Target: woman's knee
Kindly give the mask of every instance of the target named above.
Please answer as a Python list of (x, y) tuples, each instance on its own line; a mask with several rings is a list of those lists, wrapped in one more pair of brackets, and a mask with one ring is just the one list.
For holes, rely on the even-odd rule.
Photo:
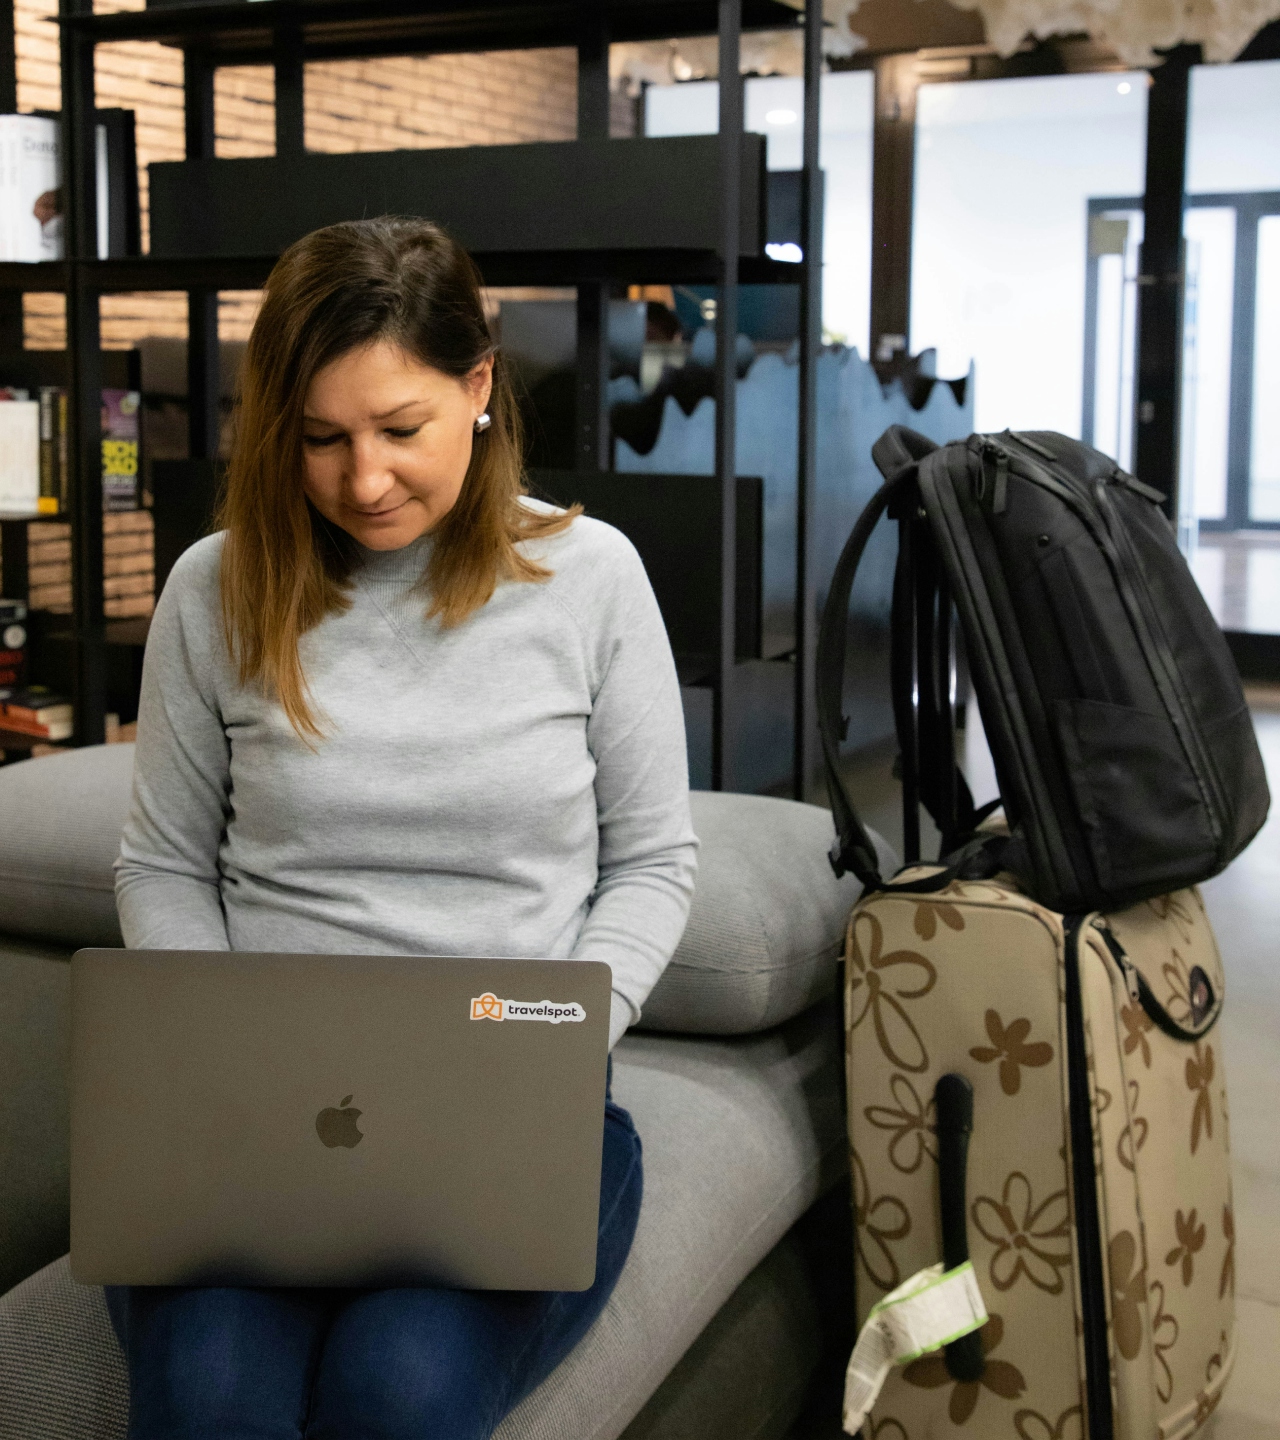
[(343, 1314), (330, 1332), (314, 1387), (307, 1440), (470, 1440), (486, 1440), (502, 1415), (507, 1379), (501, 1360), (460, 1314), (451, 1325), (445, 1315), (403, 1313), (436, 1308), (411, 1302), (423, 1292), (391, 1292), (385, 1304), (370, 1295), (367, 1314)]
[(323, 1320), (313, 1297), (299, 1298), (288, 1292), (208, 1288), (196, 1290), (136, 1290), (113, 1298), (126, 1332), (132, 1403), (131, 1440), (193, 1436), (256, 1437), (298, 1440), (305, 1420), (308, 1393)]

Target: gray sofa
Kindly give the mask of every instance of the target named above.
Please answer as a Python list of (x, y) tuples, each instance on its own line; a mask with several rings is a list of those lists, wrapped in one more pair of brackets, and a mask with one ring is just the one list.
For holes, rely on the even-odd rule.
[[(497, 1431), (500, 1440), (704, 1440), (785, 1436), (812, 1398), (824, 1365), (848, 1353), (848, 1235), (840, 1028), (833, 994), (838, 940), (857, 885), (835, 881), (825, 859), (831, 820), (822, 809), (758, 797), (699, 794), (694, 797), (695, 826), (703, 843), (697, 896), (686, 935), (641, 1020), (615, 1051), (614, 1093), (634, 1116), (645, 1147), (645, 1198), (634, 1248), (605, 1312), (574, 1353)], [(72, 1282), (67, 1267), (67, 1023), (70, 953), (81, 944), (119, 944), (110, 876), (131, 775), (132, 747), (112, 745), (0, 768), (0, 1440), (118, 1440), (127, 1420), (127, 1379), (100, 1290)]]

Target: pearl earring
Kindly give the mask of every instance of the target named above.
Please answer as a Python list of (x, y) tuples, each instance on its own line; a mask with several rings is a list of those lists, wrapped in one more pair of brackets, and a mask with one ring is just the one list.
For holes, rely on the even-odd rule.
[(474, 429), (477, 434), (481, 433), (488, 429), (492, 423), (491, 418), (487, 412), (483, 412), (477, 417), (474, 423)]

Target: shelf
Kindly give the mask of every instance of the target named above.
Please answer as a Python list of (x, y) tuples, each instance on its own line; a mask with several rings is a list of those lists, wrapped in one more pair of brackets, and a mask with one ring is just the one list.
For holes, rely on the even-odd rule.
[[(625, 284), (663, 283), (714, 284), (718, 275), (718, 257), (712, 249), (642, 249), (563, 251), (471, 251), (488, 287), (521, 285), (562, 286), (595, 282)], [(251, 256), (139, 257), (82, 263), (85, 287), (103, 293), (203, 289), (252, 290), (261, 288), (279, 255)], [(66, 267), (59, 263), (40, 267), (0, 261), (0, 291), (59, 291), (65, 289)], [(746, 255), (740, 259), (738, 278), (741, 284), (799, 284), (799, 265)], [(49, 277), (56, 270), (61, 278), (55, 284)], [(38, 281), (30, 273), (38, 268), (41, 272)], [(22, 352), (28, 356), (47, 352)]]
[[(276, 31), (301, 31), (303, 58), (309, 61), (417, 53), (457, 53), (576, 46), (582, 32), (581, 0), (483, 0), (469, 4), (453, 0), (260, 0), (253, 4), (238, 2), (155, 6), (144, 10), (72, 17), (67, 23), (96, 44), (128, 40), (148, 40), (201, 52), (219, 65), (271, 63)], [(607, 0), (611, 39), (620, 42), (716, 34), (718, 18), (717, 0)], [(779, 0), (743, 0), (743, 30), (794, 28), (803, 17)]]
[(70, 271), (66, 261), (24, 262), (0, 261), (0, 289), (33, 292), (47, 291), (54, 292), (64, 291), (67, 287)]
[[(430, 215), (472, 254), (651, 250), (716, 250), (719, 240), (720, 141), (716, 135), (657, 138), (601, 139), (383, 151), (158, 162), (149, 165), (152, 256), (181, 257), (276, 253), (316, 229), (363, 215)], [(740, 138), (740, 254), (758, 257), (764, 250), (767, 189), (764, 136), (745, 132)]]
[(36, 745), (45, 744), (70, 746), (70, 740), (54, 741), (24, 732), (6, 730), (0, 727), (0, 752), (15, 750), (30, 750)]
[[(111, 646), (128, 647), (145, 647), (151, 621), (150, 617), (137, 617), (120, 620), (105, 620), (101, 634), (101, 643)], [(76, 640), (75, 632), (69, 625), (70, 617), (60, 614), (51, 618), (66, 624), (67, 628), (49, 629), (42, 637), (43, 642), (70, 644)]]

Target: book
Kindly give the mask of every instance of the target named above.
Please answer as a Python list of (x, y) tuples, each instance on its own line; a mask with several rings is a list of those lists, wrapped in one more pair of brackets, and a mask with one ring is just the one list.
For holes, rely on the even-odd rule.
[(7, 689), (22, 685), (25, 680), (27, 660), (27, 604), (21, 600), (0, 599), (0, 688)]
[(139, 438), (139, 421), (140, 393), (132, 390), (104, 389), (102, 393), (102, 490), (104, 511), (112, 512), (138, 509)]
[(43, 725), (27, 722), (9, 716), (7, 711), (0, 715), (0, 728), (18, 734), (48, 741), (57, 741), (69, 738), (74, 734), (74, 726), (71, 720), (58, 721)]
[(57, 493), (59, 513), (66, 513), (68, 509), (68, 397), (65, 391), (60, 391), (57, 400), (57, 440), (58, 488)]
[(38, 508), (41, 515), (56, 515), (65, 509), (66, 480), (63, 472), (66, 458), (66, 391), (60, 387), (45, 386), (39, 389), (40, 461), (40, 476)]
[(0, 151), (5, 159), (0, 171), (0, 212), (4, 217), (2, 241), (4, 259), (15, 261), (48, 261), (63, 257), (63, 205), (60, 158), (60, 129), (59, 122), (46, 116), (23, 114), (0, 116)]
[(0, 513), (18, 516), (39, 514), (40, 475), (39, 404), (25, 399), (0, 403)]
[[(60, 118), (56, 112), (0, 115), (0, 260), (27, 261), (56, 260), (64, 257), (64, 234)], [(97, 217), (97, 257), (101, 259), (139, 254), (140, 212), (134, 111), (123, 109), (95, 110), (95, 186)]]
[(6, 728), (19, 729), (33, 733), (48, 733), (54, 728), (72, 724), (73, 706), (65, 697), (46, 686), (33, 685), (0, 689), (0, 703), (3, 707), (3, 722)]

